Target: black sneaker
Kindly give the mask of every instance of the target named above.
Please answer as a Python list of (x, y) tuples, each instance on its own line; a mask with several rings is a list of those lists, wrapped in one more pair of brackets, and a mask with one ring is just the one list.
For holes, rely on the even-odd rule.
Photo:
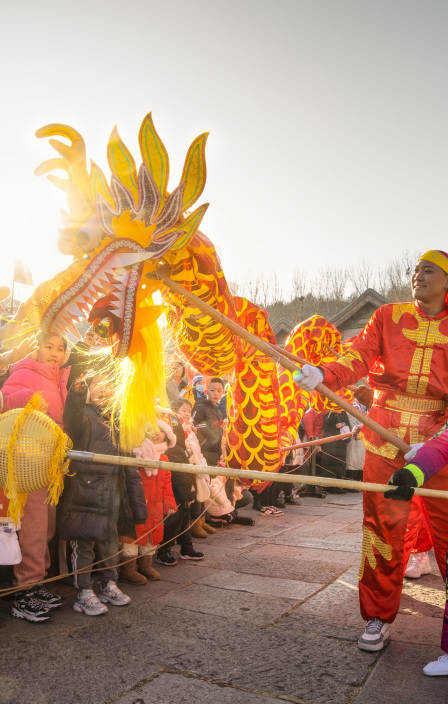
[(18, 618), (22, 618), (32, 622), (42, 622), (48, 620), (50, 617), (50, 609), (42, 605), (42, 603), (33, 597), (30, 592), (25, 591), (21, 591), (16, 593), (11, 612), (12, 616)]
[(156, 563), (167, 566), (175, 566), (178, 564), (176, 559), (172, 555), (169, 549), (163, 551), (158, 551), (156, 557)]
[(253, 526), (255, 525), (255, 521), (251, 518), (244, 516), (236, 516), (231, 522), (232, 525), (236, 524), (238, 525)]
[(300, 505), (301, 503), (301, 501), (297, 498), (296, 497), (291, 495), (292, 496), (289, 496), (285, 497), (285, 504), (296, 505)]
[(51, 593), (46, 590), (44, 586), (37, 586), (29, 592), (32, 597), (40, 602), (44, 607), (51, 609), (60, 607), (64, 603), (64, 599), (59, 595)]
[(191, 560), (198, 561), (204, 559), (204, 553), (195, 550), (193, 546), (189, 546), (181, 549), (180, 554), (180, 558), (186, 560)]

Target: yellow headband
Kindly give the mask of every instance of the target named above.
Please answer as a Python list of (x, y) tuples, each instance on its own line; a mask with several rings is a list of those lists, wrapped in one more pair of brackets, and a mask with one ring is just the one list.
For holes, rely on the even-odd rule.
[(440, 250), (430, 250), (420, 257), (420, 260), (424, 260), (429, 261), (435, 264), (441, 268), (444, 272), (448, 274), (448, 254)]

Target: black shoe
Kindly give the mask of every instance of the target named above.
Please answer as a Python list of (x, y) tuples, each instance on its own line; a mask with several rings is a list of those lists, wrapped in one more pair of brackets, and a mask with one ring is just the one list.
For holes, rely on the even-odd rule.
[(48, 592), (43, 585), (34, 588), (30, 590), (29, 594), (35, 599), (41, 603), (45, 607), (51, 609), (60, 607), (64, 603), (64, 599), (59, 595)]
[(31, 622), (42, 622), (48, 620), (50, 617), (51, 609), (42, 605), (42, 603), (36, 599), (32, 597), (30, 592), (25, 591), (21, 591), (16, 593), (11, 612), (13, 617), (26, 619)]
[(176, 559), (172, 555), (169, 549), (163, 551), (159, 550), (156, 556), (156, 563), (167, 566), (175, 566), (178, 564)]
[(286, 504), (282, 501), (276, 501), (275, 503), (274, 501), (274, 506), (279, 509), (283, 509), (282, 510), (286, 507)]
[(180, 554), (180, 558), (186, 560), (191, 560), (198, 561), (204, 559), (204, 553), (195, 550), (193, 546), (189, 546), (181, 549)]
[(285, 497), (285, 502), (286, 504), (295, 505), (300, 505), (301, 503), (301, 501), (297, 498), (291, 495), (292, 496), (289, 496)]
[(231, 522), (232, 526), (234, 524), (249, 526), (254, 526), (256, 522), (252, 519), (253, 518), (236, 516)]

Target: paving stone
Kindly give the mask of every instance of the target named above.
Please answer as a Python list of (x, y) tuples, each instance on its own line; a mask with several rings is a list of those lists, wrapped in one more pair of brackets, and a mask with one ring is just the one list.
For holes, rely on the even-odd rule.
[[(98, 632), (96, 628), (78, 632), (78, 639), (62, 636), (46, 638), (42, 648), (36, 648), (34, 642), (23, 643), (21, 647), (12, 648), (8, 645), (2, 647), (0, 662), (0, 686), (3, 682), (3, 678), (7, 676), (5, 704), (99, 704), (133, 685), (137, 682), (159, 672), (158, 668), (129, 657), (116, 646), (121, 641), (105, 639), (93, 648), (89, 642), (88, 633)], [(28, 628), (41, 628), (43, 624), (37, 625), (27, 623)]]
[(441, 653), (440, 649), (427, 647), (419, 644), (398, 642), (391, 641), (363, 688), (362, 692), (354, 699), (354, 704), (383, 704), (387, 701), (396, 704), (446, 704), (448, 697), (448, 683), (446, 677), (427, 677), (422, 673), (422, 669), (429, 661), (437, 659)]
[(189, 584), (207, 575), (216, 573), (216, 569), (209, 567), (209, 560), (208, 557), (206, 562), (187, 562), (179, 561), (178, 565), (174, 567), (167, 567), (160, 565), (156, 565), (161, 574), (162, 580), (168, 582), (172, 582), (180, 584)]
[(194, 678), (189, 678), (174, 674), (164, 673), (116, 700), (113, 704), (173, 704), (173, 702), (182, 702), (182, 704), (223, 704), (267, 704), (274, 701), (282, 701), (267, 695), (254, 694), (231, 687), (220, 686)]
[[(245, 535), (249, 537), (262, 538), (281, 534), (284, 532), (295, 528), (299, 525), (306, 525), (309, 521), (311, 517), (305, 516), (286, 515), (277, 518), (275, 517), (266, 516), (259, 518), (255, 518), (256, 522), (255, 526), (248, 526), (241, 527)], [(249, 517), (253, 518), (254, 514)], [(313, 517), (316, 519), (319, 517)]]
[(322, 585), (294, 580), (289, 580), (271, 577), (244, 574), (230, 571), (216, 571), (213, 575), (202, 578), (196, 582), (199, 583), (224, 589), (289, 598), (302, 601), (316, 592)]
[(424, 616), (405, 613), (399, 613), (391, 627), (391, 637), (394, 642), (399, 641), (409, 643), (430, 645), (435, 647), (439, 646), (440, 642), (443, 614), (441, 609), (439, 617)]
[[(207, 549), (212, 545), (218, 545), (231, 547), (237, 550), (256, 544), (260, 541), (260, 537), (256, 536), (251, 536), (246, 533), (246, 528), (242, 526), (244, 533), (237, 530), (237, 526), (233, 527), (217, 529), (217, 535), (210, 535), (207, 539)], [(200, 548), (203, 544), (198, 541), (195, 547)]]
[[(271, 544), (284, 545), (321, 550), (326, 550), (330, 551), (355, 553), (358, 557), (358, 562), (360, 558), (360, 547), (362, 540), (358, 543), (358, 541), (353, 539), (345, 540), (339, 540), (339, 532), (327, 539), (306, 537), (301, 535), (299, 531), (294, 534), (290, 532), (265, 540)], [(351, 558), (355, 561), (355, 558)]]
[(425, 583), (425, 576), (417, 580), (405, 580), (403, 587), (402, 597), (400, 605), (400, 612), (423, 616), (441, 618), (444, 610), (446, 598), (446, 594), (441, 580), (437, 580), (438, 587), (434, 586), (434, 579)]
[[(335, 640), (312, 634), (304, 638), (303, 634), (292, 630), (246, 623), (243, 630), (241, 618), (224, 617), (208, 614), (199, 614), (185, 609), (172, 608), (152, 602), (149, 606), (141, 605), (135, 609), (127, 626), (121, 621), (100, 622), (97, 628), (74, 634), (71, 640), (91, 652), (104, 648), (105, 638), (114, 643), (119, 643), (121, 651), (139, 660), (141, 668), (140, 681), (148, 678), (145, 664), (177, 670), (179, 674), (189, 673), (214, 681), (277, 697), (284, 696), (318, 704), (346, 704), (348, 696), (353, 696), (376, 659), (376, 655), (360, 652), (354, 643), (339, 640), (335, 657)], [(215, 592), (217, 601), (221, 594)], [(123, 692), (130, 688), (121, 687)]]
[(353, 640), (355, 635), (364, 630), (364, 622), (359, 611), (357, 568), (351, 568), (340, 577), (299, 606), (282, 620), (282, 625), (304, 631), (305, 625), (315, 632), (331, 636)]
[(283, 598), (243, 592), (237, 592), (226, 589), (217, 589), (197, 583), (193, 585), (184, 587), (181, 591), (165, 595), (156, 600), (158, 604), (186, 609), (192, 611), (230, 617), (261, 624), (272, 623), (281, 616), (289, 611), (298, 603), (299, 599)]
[(339, 523), (332, 521), (328, 521), (326, 517), (320, 519), (289, 531), (278, 536), (276, 542), (279, 542), (283, 540), (288, 540), (292, 537), (291, 533), (301, 539), (305, 537), (324, 538), (330, 536), (334, 537), (337, 532), (349, 525), (350, 521), (347, 521)]
[(359, 557), (358, 553), (351, 552), (309, 549), (300, 547), (293, 547), (277, 544), (268, 544), (260, 547), (250, 548), (246, 552), (229, 550), (225, 548), (216, 547), (209, 556), (207, 562), (210, 567), (220, 568), (224, 566), (232, 571), (269, 576), (274, 576), (285, 579), (294, 579), (302, 581), (321, 583), (330, 581), (339, 576), (350, 567), (359, 562)]

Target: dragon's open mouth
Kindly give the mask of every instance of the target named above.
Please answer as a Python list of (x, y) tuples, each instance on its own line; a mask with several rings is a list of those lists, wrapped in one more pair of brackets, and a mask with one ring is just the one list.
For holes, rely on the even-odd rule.
[(151, 254), (132, 240), (121, 238), (112, 242), (93, 258), (73, 284), (48, 307), (42, 320), (42, 326), (46, 329), (61, 334), (68, 330), (79, 339), (80, 335), (74, 323), (87, 318), (91, 321), (109, 319), (110, 323), (105, 336), (111, 345), (120, 343), (120, 348), (127, 346), (135, 310), (135, 294), (140, 278), (143, 261), (151, 258)]

